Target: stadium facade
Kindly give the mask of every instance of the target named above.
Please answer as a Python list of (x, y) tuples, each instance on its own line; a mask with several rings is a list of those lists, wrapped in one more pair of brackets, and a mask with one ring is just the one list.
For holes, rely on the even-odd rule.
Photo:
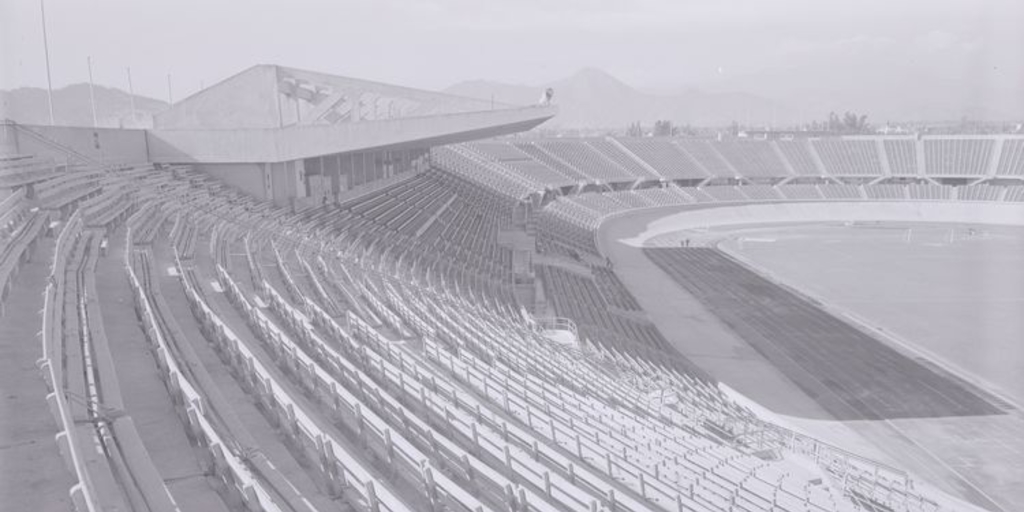
[[(154, 129), (144, 130), (33, 126), (25, 128), (88, 157), (107, 162), (149, 162), (167, 164), (189, 164), (257, 198), (281, 205), (340, 200), (354, 189), (415, 170), (426, 169), (430, 147), (516, 133), (533, 128), (554, 116), (557, 110), (552, 105), (514, 106), (274, 65), (256, 65), (173, 104), (168, 110), (154, 116)], [(44, 144), (10, 130), (4, 138), (9, 151), (31, 154), (50, 151)]]

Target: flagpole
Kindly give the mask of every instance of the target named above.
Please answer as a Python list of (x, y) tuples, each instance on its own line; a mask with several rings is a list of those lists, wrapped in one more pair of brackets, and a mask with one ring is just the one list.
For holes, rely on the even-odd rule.
[(44, 0), (40, 0), (40, 6), (45, 60), (47, 79), (47, 93), (50, 125), (54, 125), (55, 123), (52, 92), (52, 82), (50, 64), (48, 45), (48, 39), (46, 27), (46, 22)]
[(89, 79), (89, 85), (90, 101), (92, 110), (93, 124), (94, 128), (98, 126), (98, 122), (96, 105), (95, 101), (93, 76), (91, 64), (91, 55), (87, 59)]
[(129, 94), (131, 114), (132, 122), (134, 126), (136, 116), (135, 105), (135, 100), (130, 67), (127, 67), (127, 75), (129, 90)]

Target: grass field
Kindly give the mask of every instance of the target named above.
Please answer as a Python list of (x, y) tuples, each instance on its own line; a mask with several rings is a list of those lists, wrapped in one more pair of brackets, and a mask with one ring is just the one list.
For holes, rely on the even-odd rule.
[(1018, 403), (1024, 402), (1024, 293), (1024, 228), (1004, 228), (959, 226), (874, 224), (870, 225), (811, 225), (755, 229), (733, 232), (719, 245), (778, 279), (829, 304), (851, 312), (865, 322), (882, 329), (940, 361), (990, 385)]

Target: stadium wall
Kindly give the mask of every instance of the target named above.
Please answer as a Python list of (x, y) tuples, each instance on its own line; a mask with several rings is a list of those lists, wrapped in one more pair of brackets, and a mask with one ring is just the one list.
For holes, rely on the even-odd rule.
[(278, 205), (288, 205), (292, 200), (306, 197), (305, 177), (302, 160), (279, 163), (234, 163), (212, 164), (194, 164), (194, 169), (212, 176), (232, 187), (259, 200), (271, 201)]
[[(1024, 203), (919, 202), (829, 202), (825, 203), (780, 203), (714, 207), (679, 211), (679, 207), (668, 207), (629, 211), (609, 218), (602, 222), (597, 235), (598, 248), (604, 253), (604, 245), (612, 239), (617, 239), (626, 244), (639, 247), (652, 238), (681, 230), (733, 226), (814, 222), (901, 222), (979, 224), (1014, 226), (1024, 226)], [(635, 224), (645, 219), (649, 219), (645, 230), (633, 236), (628, 235), (636, 232)]]
[(264, 164), (246, 163), (228, 164), (196, 165), (195, 169), (208, 174), (230, 186), (258, 199), (265, 200), (272, 196), (272, 188), (267, 184), (268, 180), (265, 174)]
[[(13, 134), (13, 148), (16, 153), (51, 156), (58, 160), (65, 159), (65, 152), (54, 147), (54, 143), (95, 160), (103, 162), (127, 162), (136, 163), (149, 161), (146, 131), (139, 129), (102, 128), (38, 125), (19, 125), (20, 130), (10, 130)], [(31, 132), (37, 136), (23, 132), (26, 130)]]

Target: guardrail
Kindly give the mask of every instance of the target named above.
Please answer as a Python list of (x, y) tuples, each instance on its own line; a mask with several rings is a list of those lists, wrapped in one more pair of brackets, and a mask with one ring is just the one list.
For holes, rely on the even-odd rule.
[(81, 446), (75, 431), (75, 423), (67, 398), (64, 393), (63, 351), (62, 344), (54, 341), (55, 334), (59, 334), (60, 326), (54, 325), (54, 309), (57, 305), (58, 289), (63, 289), (64, 273), (56, 270), (64, 268), (64, 263), (70, 250), (68, 239), (75, 230), (80, 229), (81, 217), (77, 211), (65, 225), (58, 236), (53, 259), (50, 269), (50, 279), (44, 291), (43, 324), (41, 333), (42, 339), (43, 357), (36, 362), (51, 392), (47, 396), (47, 401), (60, 430), (56, 436), (59, 450), (76, 483), (70, 488), (69, 493), (74, 509), (79, 512), (96, 512), (100, 510), (97, 494), (86, 464), (81, 454)]
[(561, 317), (544, 317), (538, 318), (534, 317), (533, 319), (541, 330), (559, 330), (568, 331), (572, 333), (575, 339), (579, 339), (577, 327), (574, 321), (569, 318)]

